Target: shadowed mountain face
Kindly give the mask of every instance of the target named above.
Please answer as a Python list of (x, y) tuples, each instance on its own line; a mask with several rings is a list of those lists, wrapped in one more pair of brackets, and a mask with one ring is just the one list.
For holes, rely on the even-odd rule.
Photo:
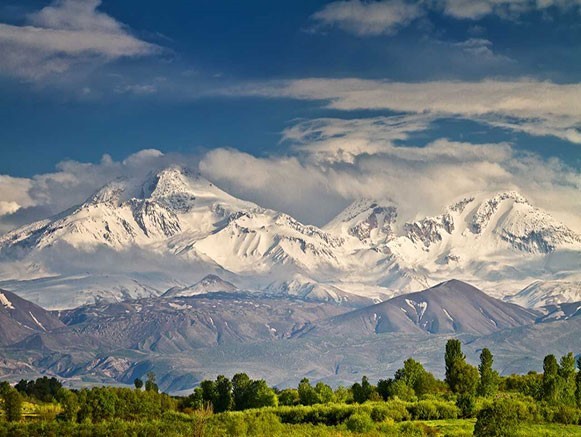
[[(294, 385), (304, 376), (337, 384), (351, 383), (365, 374), (373, 378), (381, 378), (400, 367), (405, 358), (413, 355), (439, 376), (443, 372), (442, 351), (446, 340), (451, 336), (460, 337), (466, 342), (466, 352), (473, 363), (477, 358), (478, 350), (484, 346), (499, 351), (498, 368), (512, 372), (540, 367), (544, 354), (569, 348), (575, 350), (581, 347), (579, 335), (555, 335), (562, 330), (576, 329), (580, 319), (574, 316), (558, 319), (542, 318), (541, 314), (490, 297), (466, 283), (452, 280), (423, 291), (394, 298), (388, 301), (358, 309), (351, 302), (313, 302), (294, 296), (278, 296), (236, 291), (214, 292), (196, 296), (148, 298), (110, 304), (100, 303), (60, 312), (60, 320), (50, 313), (7, 292), (0, 297), (0, 332), (17, 332), (0, 344), (0, 376), (6, 379), (30, 378), (45, 372), (69, 379), (72, 384), (101, 383), (130, 383), (150, 370), (155, 371), (164, 390), (181, 390), (190, 388), (203, 378), (243, 371), (281, 385)], [(523, 345), (518, 348), (510, 348), (506, 339)], [(561, 309), (571, 316), (574, 312), (568, 306)]]
[(8, 345), (21, 340), (35, 333), (51, 331), (65, 326), (56, 316), (40, 307), (8, 291), (0, 290), (0, 346)]
[(452, 333), (465, 333), (483, 335), (504, 329), (533, 323), (540, 313), (532, 311), (491, 297), (469, 284), (456, 280), (450, 280), (423, 291), (399, 296), (378, 304), (351, 312), (334, 318), (324, 325), (321, 329), (340, 330), (344, 332), (379, 333), (392, 332), (415, 333), (426, 332), (435, 334)]

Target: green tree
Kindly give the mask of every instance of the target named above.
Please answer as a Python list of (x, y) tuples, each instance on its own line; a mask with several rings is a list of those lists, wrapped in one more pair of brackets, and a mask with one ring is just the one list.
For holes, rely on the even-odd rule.
[(580, 355), (577, 359), (577, 367), (578, 371), (577, 371), (575, 379), (576, 381), (576, 393), (575, 391), (577, 405), (580, 409), (581, 407), (581, 357)]
[(451, 339), (447, 341), (445, 348), (445, 381), (453, 392), (456, 385), (456, 381), (455, 379), (457, 375), (456, 368), (460, 362), (465, 362), (465, 356), (462, 352), (461, 346), (461, 342), (456, 339)]
[(556, 358), (553, 354), (545, 356), (543, 363), (542, 399), (546, 401), (553, 403), (557, 402), (559, 395), (559, 366)]
[(561, 387), (560, 399), (561, 403), (568, 405), (576, 405), (576, 396), (575, 359), (572, 352), (570, 352), (561, 358), (558, 371), (558, 374), (560, 378), (560, 389)]
[(408, 358), (404, 363), (403, 368), (397, 370), (394, 376), (394, 381), (400, 381), (404, 383), (413, 390), (415, 395), (420, 396), (429, 393), (433, 393), (437, 391), (437, 381), (432, 374), (426, 371), (421, 363), (418, 362), (411, 358)]
[(212, 405), (217, 395), (216, 393), (216, 389), (214, 381), (210, 380), (203, 380), (200, 384), (202, 395), (202, 400), (205, 405)]
[(22, 397), (18, 390), (11, 387), (3, 394), (3, 406), (5, 414), (6, 419), (11, 422), (20, 421), (22, 416)]
[(477, 390), (477, 394), (480, 396), (487, 397), (493, 396), (498, 390), (499, 377), (498, 373), (492, 368), (493, 364), (493, 356), (489, 349), (484, 348), (480, 355), (480, 363), (478, 367), (480, 378)]
[(250, 386), (252, 381), (246, 373), (238, 373), (233, 376), (232, 382), (233, 402), (235, 410), (243, 410), (249, 408), (249, 404)]
[(200, 387), (196, 387), (192, 393), (181, 402), (180, 407), (182, 410), (186, 408), (196, 410), (201, 410), (204, 406), (204, 402), (202, 393), (202, 389)]
[(362, 379), (361, 384), (357, 383), (353, 384), (351, 389), (353, 394), (353, 400), (358, 403), (363, 403), (370, 399), (375, 391), (375, 389), (369, 382), (367, 376), (363, 376)]
[(134, 385), (137, 390), (141, 390), (144, 384), (142, 379), (138, 378), (135, 378), (134, 381)]
[(232, 384), (230, 380), (223, 375), (219, 375), (216, 379), (215, 384), (215, 397), (213, 401), (214, 412), (222, 412), (227, 411), (231, 409), (233, 404), (232, 391)]
[(313, 387), (312, 387), (308, 378), (303, 378), (300, 382), (298, 386), (299, 402), (303, 405), (312, 405), (320, 403), (320, 399), (317, 393)]
[(158, 393), (159, 389), (157, 384), (156, 381), (156, 376), (154, 372), (151, 371), (147, 373), (147, 378), (145, 384), (145, 390), (148, 391), (152, 391), (156, 393)]
[(328, 385), (322, 382), (318, 382), (315, 386), (315, 390), (318, 395), (321, 402), (322, 403), (329, 403), (334, 401), (334, 393), (331, 387)]
[(285, 389), (281, 391), (278, 395), (279, 405), (288, 406), (293, 406), (299, 404), (299, 394), (297, 389)]
[(265, 380), (256, 380), (251, 382), (250, 387), (250, 401), (249, 408), (256, 408), (271, 407), (278, 406), (278, 398), (274, 390), (268, 386)]
[(62, 387), (57, 396), (57, 398), (62, 408), (62, 415), (65, 421), (72, 422), (76, 422), (77, 418), (77, 414), (79, 409), (79, 404), (77, 395), (73, 392)]
[(455, 339), (449, 339), (446, 345), (445, 356), (445, 364), (446, 378), (445, 380), (452, 392), (464, 394), (474, 394), (478, 383), (479, 377), (478, 370), (474, 367), (468, 364), (465, 360), (465, 355), (462, 353), (460, 340)]

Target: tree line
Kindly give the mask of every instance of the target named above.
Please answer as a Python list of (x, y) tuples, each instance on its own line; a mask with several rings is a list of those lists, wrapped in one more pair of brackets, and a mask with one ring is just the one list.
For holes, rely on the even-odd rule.
[[(103, 422), (114, 419), (129, 420), (160, 418), (167, 412), (189, 412), (208, 410), (218, 413), (270, 407), (306, 407), (332, 403), (358, 405), (371, 401), (379, 402), (392, 402), (386, 413), (404, 420), (415, 418), (478, 417), (476, 428), (481, 435), (505, 435), (491, 433), (494, 427), (509, 435), (506, 426), (515, 425), (520, 413), (506, 403), (501, 393), (517, 393), (548, 407), (558, 422), (575, 423), (581, 419), (581, 357), (576, 360), (571, 352), (558, 359), (553, 354), (544, 357), (542, 373), (530, 372), (525, 375), (500, 376), (493, 366), (494, 358), (490, 350), (483, 348), (478, 366), (473, 366), (467, 362), (459, 340), (451, 339), (446, 344), (444, 353), (445, 379), (440, 381), (418, 361), (409, 357), (391, 378), (381, 379), (373, 385), (366, 376), (349, 387), (332, 387), (322, 382), (313, 383), (307, 378), (302, 379), (296, 388), (279, 389), (268, 385), (264, 379), (253, 379), (244, 373), (238, 373), (230, 379), (223, 375), (202, 381), (188, 397), (173, 397), (160, 392), (154, 373), (148, 372), (145, 381), (137, 377), (134, 382), (135, 388), (99, 387), (71, 390), (66, 388), (55, 378), (42, 377), (32, 381), (22, 380), (13, 387), (5, 382), (0, 383), (0, 396), (5, 420), (18, 422), (22, 417), (22, 403), (24, 399), (45, 403), (59, 403), (58, 419), (67, 422)], [(298, 410), (279, 410), (282, 421), (308, 420), (303, 416), (296, 416)], [(344, 409), (343, 413), (335, 413), (327, 422), (334, 423), (342, 416), (344, 421), (355, 410)], [(491, 400), (478, 410), (479, 398)], [(374, 406), (375, 415), (380, 418), (382, 409)], [(448, 402), (454, 401), (455, 410), (451, 411)], [(409, 402), (404, 407), (392, 401)]]

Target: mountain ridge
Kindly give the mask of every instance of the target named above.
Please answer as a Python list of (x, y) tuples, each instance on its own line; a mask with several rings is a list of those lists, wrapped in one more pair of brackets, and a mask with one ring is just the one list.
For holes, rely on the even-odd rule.
[[(532, 205), (522, 194), (512, 191), (467, 196), (443, 209), (442, 214), (400, 224), (396, 205), (388, 200), (361, 199), (349, 205), (324, 227), (301, 223), (289, 215), (236, 198), (197, 174), (179, 166), (172, 166), (150, 174), (143, 180), (115, 180), (95, 192), (87, 201), (56, 216), (12, 231), (0, 237), (0, 285), (56, 309), (79, 304), (79, 292), (84, 304), (93, 302), (92, 293), (110, 301), (134, 297), (156, 296), (173, 287), (185, 287), (198, 281), (207, 274), (225, 275), (244, 289), (265, 292), (273, 291), (272, 284), (293, 283), (292, 290), (317, 289), (323, 298), (344, 293), (379, 300), (428, 287), (453, 276), (474, 283), (492, 294), (500, 296), (513, 294), (532, 282), (575, 273), (574, 260), (581, 259), (581, 236)], [(42, 296), (41, 280), (33, 293), (20, 281), (33, 277), (49, 281), (56, 277), (71, 278), (57, 297)], [(103, 274), (124, 276), (123, 294), (103, 280)], [(18, 279), (10, 273), (17, 262), (20, 270)], [(83, 288), (73, 279), (85, 275)], [(119, 271), (128, 260), (133, 266)]]

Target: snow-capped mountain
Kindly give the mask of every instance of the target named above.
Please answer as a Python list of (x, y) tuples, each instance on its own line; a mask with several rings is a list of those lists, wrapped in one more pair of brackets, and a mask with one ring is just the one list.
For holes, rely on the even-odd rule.
[(199, 281), (190, 286), (184, 287), (173, 287), (166, 291), (162, 296), (165, 297), (188, 297), (203, 294), (219, 292), (228, 292), (237, 291), (238, 289), (235, 285), (223, 279), (216, 275), (207, 275)]
[(580, 270), (581, 237), (515, 192), (471, 195), (444, 209), (440, 215), (406, 223), (399, 222), (397, 207), (391, 201), (363, 200), (354, 202), (322, 228), (302, 223), (290, 216), (234, 197), (195, 173), (173, 166), (152, 174), (143, 181), (117, 180), (100, 189), (85, 202), (56, 216), (15, 230), (0, 237), (0, 285), (49, 308), (70, 308), (86, 303), (162, 295), (169, 288), (196, 293), (194, 284), (208, 274), (229, 278), (242, 289), (341, 301), (353, 294), (380, 300), (399, 294), (425, 288), (452, 277), (472, 282), (489, 293), (501, 296), (513, 294), (535, 280), (565, 279)]
[(523, 306), (531, 308), (538, 308), (550, 305), (554, 305), (577, 302), (581, 302), (581, 281), (536, 281), (525, 288), (516, 294), (511, 296), (507, 296), (506, 300), (517, 304)]

